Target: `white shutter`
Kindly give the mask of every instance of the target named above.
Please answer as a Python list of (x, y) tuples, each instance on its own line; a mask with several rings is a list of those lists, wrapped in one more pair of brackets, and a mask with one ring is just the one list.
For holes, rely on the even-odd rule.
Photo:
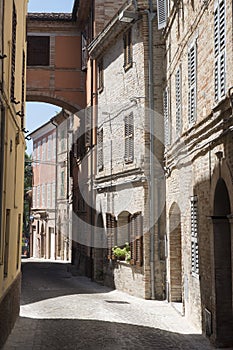
[(158, 25), (158, 29), (161, 29), (165, 27), (166, 26), (167, 18), (167, 1), (170, 1), (168, 0), (157, 0), (157, 7)]
[(163, 101), (164, 119), (164, 140), (165, 146), (168, 146), (170, 143), (170, 131), (169, 114), (169, 101), (168, 90), (167, 87), (164, 91), (163, 96)]
[(192, 198), (191, 196), (191, 263), (192, 273), (199, 274), (199, 255), (198, 236), (198, 219), (197, 200), (197, 196), (193, 196)]
[(226, 75), (226, 59), (225, 55), (226, 37), (226, 23), (225, 4), (225, 0), (221, 0), (216, 3), (214, 14), (214, 38), (215, 60), (214, 74), (215, 92), (215, 100), (217, 101), (225, 95), (226, 87), (226, 83), (225, 79)]
[(181, 131), (181, 67), (179, 67), (176, 73), (175, 78), (176, 97), (176, 131), (177, 135), (179, 135)]
[(188, 116), (189, 124), (193, 124), (195, 122), (196, 118), (196, 74), (197, 76), (196, 68), (197, 64), (196, 63), (196, 42), (189, 48), (188, 55), (188, 84), (189, 88), (188, 99)]

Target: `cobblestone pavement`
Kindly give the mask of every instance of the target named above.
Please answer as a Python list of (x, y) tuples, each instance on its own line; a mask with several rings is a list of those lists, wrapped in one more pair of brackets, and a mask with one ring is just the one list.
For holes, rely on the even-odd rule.
[(22, 350), (83, 349), (108, 350), (140, 349), (147, 350), (158, 349), (162, 350), (173, 349), (213, 349), (204, 337), (166, 302), (148, 301), (133, 297), (121, 292), (109, 289), (92, 282), (87, 277), (73, 276), (67, 271), (68, 264), (28, 259), (22, 266), (23, 273), (21, 307), (20, 316), (3, 349), (7, 350), (18, 349)]

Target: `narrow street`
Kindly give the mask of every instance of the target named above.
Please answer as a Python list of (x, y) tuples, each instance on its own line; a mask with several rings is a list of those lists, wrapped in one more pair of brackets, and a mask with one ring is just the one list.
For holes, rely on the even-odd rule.
[(54, 263), (32, 259), (23, 260), (22, 267), (23, 274), (22, 281), (22, 291), (20, 316), (12, 332), (5, 345), (4, 350), (17, 349), (32, 350), (59, 349), (93, 349), (97, 350), (106, 349), (186, 349), (212, 349), (207, 340), (200, 334), (166, 302), (148, 301), (133, 297), (121, 292), (109, 289), (92, 282), (88, 278), (79, 276), (72, 276), (68, 270), (68, 265), (64, 263)]

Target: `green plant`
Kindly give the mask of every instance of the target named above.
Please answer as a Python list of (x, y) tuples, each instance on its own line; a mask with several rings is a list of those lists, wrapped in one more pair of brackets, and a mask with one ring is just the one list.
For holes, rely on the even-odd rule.
[(112, 247), (112, 251), (115, 257), (120, 260), (124, 260), (128, 262), (129, 262), (131, 257), (130, 246), (128, 242), (126, 242), (124, 247), (123, 248), (116, 246), (113, 248)]

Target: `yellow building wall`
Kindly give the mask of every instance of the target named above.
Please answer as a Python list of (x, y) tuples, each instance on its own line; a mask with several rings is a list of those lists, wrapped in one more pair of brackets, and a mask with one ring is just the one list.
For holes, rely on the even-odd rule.
[[(4, 11), (3, 18), (3, 54), (7, 56), (3, 60), (3, 88), (0, 92), (0, 100), (1, 108), (6, 111), (0, 115), (5, 119), (4, 152), (4, 164), (0, 164), (0, 171), (3, 172), (3, 188), (1, 202), (2, 200), (2, 219), (0, 236), (0, 347), (4, 342), (14, 324), (15, 318), (17, 317), (19, 309), (20, 276), (21, 241), (22, 233), (23, 206), (24, 184), (24, 163), (25, 143), (24, 134), (22, 130), (24, 123), (23, 118), (17, 115), (18, 111), (20, 114), (25, 103), (26, 76), (25, 78), (24, 93), (22, 95), (23, 51), (25, 54), (25, 72), (26, 70), (26, 17), (28, 0), (3, 0)], [(11, 77), (12, 49), (12, 22), (13, 4), (14, 2), (17, 16), (16, 37), (15, 64), (15, 81), (14, 96), (16, 104), (11, 101)], [(7, 221), (7, 211), (10, 213)], [(8, 249), (8, 259), (5, 254)]]

